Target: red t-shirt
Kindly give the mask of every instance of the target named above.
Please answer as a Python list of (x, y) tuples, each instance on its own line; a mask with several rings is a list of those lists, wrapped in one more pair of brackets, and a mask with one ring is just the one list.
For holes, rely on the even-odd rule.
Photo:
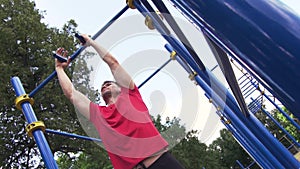
[(154, 125), (150, 116), (147, 108), (136, 86), (133, 90), (125, 88), (121, 88), (121, 92), (114, 104), (107, 106), (100, 106), (90, 102), (90, 120), (95, 126), (99, 133), (105, 147), (108, 152), (111, 161), (115, 169), (131, 169), (141, 161), (167, 147), (168, 143), (164, 140)]

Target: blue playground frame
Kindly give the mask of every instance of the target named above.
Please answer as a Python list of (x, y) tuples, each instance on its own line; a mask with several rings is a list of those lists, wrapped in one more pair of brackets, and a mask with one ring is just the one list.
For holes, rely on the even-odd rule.
[[(172, 60), (176, 60), (190, 75), (190, 79), (194, 81), (205, 91), (205, 95), (216, 108), (216, 112), (225, 126), (259, 166), (263, 168), (283, 168), (296, 169), (300, 168), (300, 161), (271, 134), (255, 116), (256, 111), (261, 110), (274, 121), (277, 126), (292, 140), (294, 146), (300, 149), (299, 144), (267, 111), (262, 108), (262, 96), (268, 100), (300, 131), (300, 125), (285, 112), (261, 90), (260, 84), (282, 103), (296, 118), (300, 119), (300, 76), (299, 72), (300, 64), (300, 17), (283, 7), (277, 2), (265, 0), (238, 1), (234, 0), (223, 1), (209, 0), (170, 0), (173, 5), (187, 17), (203, 33), (215, 56), (231, 89), (232, 93), (214, 77), (211, 71), (207, 69), (191, 46), (167, 8), (161, 0), (153, 1), (152, 5), (146, 0), (128, 0), (128, 4), (99, 31), (91, 38), (95, 39), (101, 34), (129, 8), (136, 9), (144, 16), (151, 18), (156, 29), (168, 43), (164, 46), (171, 54), (171, 58), (140, 85), (141, 87)], [(46, 132), (95, 141), (101, 140), (73, 134), (59, 132), (46, 129), (42, 121), (38, 121), (32, 108), (34, 95), (56, 76), (55, 70), (38, 87), (27, 95), (19, 78), (15, 76), (10, 80), (17, 96), (16, 105), (24, 114), (29, 125), (26, 128), (29, 135), (34, 137), (43, 159), (47, 168), (54, 169), (58, 168), (44, 134)], [(241, 78), (236, 79), (229, 62), (233, 60), (247, 71)], [(173, 36), (155, 11), (156, 9), (162, 14), (178, 39)], [(82, 46), (71, 56), (71, 60), (75, 59), (86, 47)], [(254, 100), (251, 96), (254, 91), (258, 91), (262, 94)], [(252, 100), (251, 105), (246, 105), (245, 100), (249, 96)], [(237, 161), (238, 165), (243, 168), (241, 163)]]

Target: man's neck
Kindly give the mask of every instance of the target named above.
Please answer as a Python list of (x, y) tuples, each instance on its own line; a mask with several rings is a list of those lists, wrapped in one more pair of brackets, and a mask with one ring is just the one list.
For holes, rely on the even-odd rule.
[(110, 97), (106, 100), (105, 101), (107, 106), (114, 104), (116, 101), (116, 97)]

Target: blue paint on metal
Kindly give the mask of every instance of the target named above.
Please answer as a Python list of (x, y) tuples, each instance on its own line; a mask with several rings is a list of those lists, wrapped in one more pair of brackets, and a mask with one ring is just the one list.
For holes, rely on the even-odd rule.
[[(43, 131), (40, 130), (42, 129), (38, 129), (34, 131), (33, 132), (33, 136), (41, 153), (41, 155), (44, 161), (47, 168), (52, 169), (58, 169), (58, 167), (52, 153), (47, 141), (44, 135)], [(22, 110), (23, 113), (26, 119), (29, 124), (37, 121), (37, 119), (34, 112), (32, 107), (30, 103), (25, 101), (21, 104)], [(12, 85), (15, 91), (17, 97), (22, 95), (26, 94), (24, 89), (19, 78), (17, 77), (13, 77), (11, 80)]]
[[(284, 91), (283, 97), (280, 97), (282, 102), (286, 101), (290, 103), (290, 94), (285, 95), (290, 88), (284, 89), (288, 86), (281, 86), (279, 77), (282, 79), (282, 69), (277, 74), (273, 69), (280, 66), (281, 62), (285, 61), (285, 57), (291, 56), (280, 57), (277, 53), (286, 54), (282, 50), (283, 48), (278, 49), (279, 42), (273, 43), (276, 41), (269, 36), (273, 34), (266, 33), (265, 27), (259, 27), (255, 21), (259, 16), (261, 17), (266, 20), (264, 24), (271, 24), (272, 19), (268, 18), (261, 14), (265, 12), (261, 7), (257, 7), (253, 4), (257, 2), (262, 2), (262, 6), (272, 6), (265, 1), (263, 2), (258, 0), (244, 1), (238, 1), (226, 0), (228, 1), (194, 0), (180, 1), (170, 0), (180, 6), (180, 9), (196, 23), (209, 38), (214, 38), (215, 43), (222, 46), (223, 50), (227, 51), (231, 54), (238, 57), (242, 60), (255, 72), (263, 79), (262, 83), (274, 93)], [(247, 119), (239, 115), (239, 111), (227, 103), (224, 109), (228, 106), (235, 112), (239, 119), (233, 120), (237, 123), (240, 119), (248, 129), (252, 131), (255, 136), (266, 146), (271, 153), (269, 158), (270, 162), (273, 154), (276, 158), (277, 162), (279, 162), (287, 168), (299, 168), (300, 164), (282, 145), (282, 144), (271, 135), (266, 132), (266, 130), (256, 118), (250, 115)], [(297, 90), (299, 82), (297, 73), (294, 69), (290, 69), (296, 65), (289, 67), (284, 65), (284, 69), (292, 70), (291, 71), (292, 76), (285, 76), (294, 82), (296, 77), (296, 88), (295, 88), (289, 84), (294, 90), (292, 94), (299, 93)], [(231, 120), (236, 116), (229, 111), (225, 111)], [(208, 90), (207, 94), (211, 94), (209, 89), (205, 89), (205, 86), (201, 86), (204, 90)], [(276, 53), (275, 62), (273, 61), (272, 55)], [(274, 23), (275, 29), (279, 29), (277, 24)], [(295, 60), (297, 66), (299, 67), (297, 62), (299, 59)], [(287, 62), (292, 61), (288, 58)], [(300, 95), (296, 95), (295, 97), (300, 97)], [(255, 13), (259, 11), (259, 15)], [(268, 35), (268, 39), (264, 36)], [(242, 130), (242, 133), (247, 132)], [(187, 54), (183, 56), (186, 58)], [(255, 30), (254, 34), (251, 33)], [(266, 59), (269, 59), (267, 63)], [(220, 101), (218, 104), (222, 104)], [(273, 18), (272, 14), (270, 17)], [(259, 25), (264, 23), (259, 23)]]
[(169, 59), (162, 65), (154, 72), (144, 81), (137, 87), (140, 88), (145, 84), (153, 77), (165, 67), (172, 59)]
[(102, 140), (101, 139), (89, 137), (76, 134), (72, 133), (70, 133), (59, 131), (48, 129), (46, 129), (45, 132), (55, 134), (69, 137), (81, 139), (86, 140), (98, 142), (102, 142)]
[(300, 75), (299, 71), (300, 65), (300, 18), (278, 1), (264, 0), (247, 0), (243, 1), (229, 0), (187, 0), (183, 1), (175, 0), (170, 0), (175, 4), (185, 13), (193, 19), (194, 19), (196, 24), (209, 34), (213, 34), (212, 38), (218, 38), (217, 41), (221, 41), (225, 48), (231, 51), (262, 79), (261, 83), (293, 113), (300, 119), (300, 79)]
[[(130, 8), (127, 5), (122, 9), (105, 25), (91, 38), (95, 40), (98, 36), (99, 36), (111, 25), (128, 9)], [(56, 71), (53, 71), (43, 82), (36, 87), (33, 91), (29, 93), (29, 97), (32, 97), (40, 90), (50, 81), (57, 75)], [(70, 57), (70, 59), (71, 61), (75, 59), (86, 47), (87, 46), (82, 46), (74, 52)]]
[[(246, 127), (252, 127), (256, 127), (252, 124), (251, 123), (250, 125), (250, 120), (252, 123), (255, 118), (251, 113), (248, 118), (245, 120), (246, 116), (240, 116), (243, 115), (239, 112), (237, 113), (235, 112), (240, 110), (238, 109), (233, 109), (233, 110), (226, 104), (225, 104), (223, 99), (219, 97), (217, 93), (208, 85), (206, 83), (198, 74), (195, 78), (196, 81), (202, 89), (206, 92), (206, 96), (214, 101), (219, 108), (221, 104), (222, 105), (221, 109), (225, 112), (226, 116), (231, 120), (232, 124), (237, 132), (234, 133), (239, 136), (240, 136), (240, 138), (248, 141), (244, 141), (240, 143), (244, 143), (245, 148), (249, 148), (249, 153), (253, 153), (253, 151), (257, 154), (250, 154), (254, 157), (258, 157), (261, 159), (257, 159), (257, 161), (261, 161), (260, 165), (264, 166), (268, 166), (265, 168), (284, 168), (283, 166), (269, 150), (254, 134), (252, 128), (252, 130)], [(166, 49), (170, 52), (174, 51), (173, 50), (171, 46), (167, 44), (166, 46), (165, 44)], [(179, 57), (175, 59), (181, 64), (183, 63)], [(264, 138), (269, 133), (264, 134), (262, 134), (266, 132), (262, 132), (261, 134)], [(262, 131), (267, 130), (262, 128), (261, 132)], [(251, 146), (252, 147), (247, 147), (247, 145)], [(193, 72), (189, 72), (187, 73), (191, 73)]]

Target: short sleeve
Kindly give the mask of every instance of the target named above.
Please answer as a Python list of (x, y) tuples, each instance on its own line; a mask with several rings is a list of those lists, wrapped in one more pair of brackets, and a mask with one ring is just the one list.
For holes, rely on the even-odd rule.
[(97, 115), (99, 112), (99, 110), (98, 105), (92, 102), (90, 102), (90, 113), (89, 111), (90, 115), (90, 119), (89, 120), (93, 123), (94, 123), (94, 119), (95, 121)]

